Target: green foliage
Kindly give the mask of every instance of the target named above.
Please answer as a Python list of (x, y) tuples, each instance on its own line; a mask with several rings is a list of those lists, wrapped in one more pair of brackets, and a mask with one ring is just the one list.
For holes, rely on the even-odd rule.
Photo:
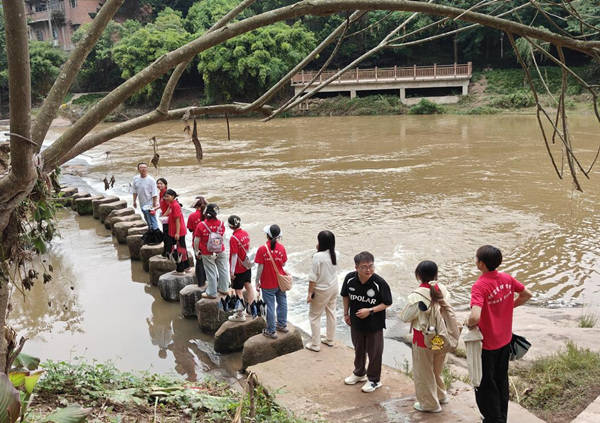
[(477, 106), (470, 109), (465, 110), (462, 114), (473, 115), (485, 115), (496, 114), (501, 112), (501, 110), (493, 107), (485, 106)]
[(44, 423), (82, 423), (88, 420), (87, 418), (91, 412), (91, 409), (84, 409), (80, 407), (76, 406), (69, 406), (69, 407), (58, 409), (53, 412), (41, 421)]
[[(520, 91), (530, 89), (525, 78), (525, 72), (521, 69), (494, 69), (492, 70), (486, 70), (481, 73), (487, 80), (487, 86), (486, 93), (491, 94), (511, 94)], [(561, 86), (561, 69), (556, 66), (542, 66), (540, 71), (552, 93), (558, 93)], [(546, 91), (541, 81), (537, 72), (532, 72), (532, 79), (535, 87), (538, 92), (545, 93)], [(568, 94), (573, 95), (581, 92), (581, 87), (578, 86), (573, 78), (570, 75), (568, 81), (570, 87)], [(585, 72), (585, 68), (579, 67), (571, 68), (577, 73), (581, 74)]]
[(592, 328), (596, 326), (598, 322), (598, 316), (592, 313), (586, 313), (588, 314), (583, 314), (579, 319), (578, 326), (582, 328)]
[(59, 73), (60, 68), (66, 59), (66, 55), (61, 49), (53, 47), (50, 43), (37, 41), (31, 41), (29, 46), (31, 70), (32, 92), (33, 99), (41, 99), (47, 94)]
[(570, 421), (600, 394), (600, 387), (598, 383), (600, 376), (600, 353), (578, 347), (569, 341), (564, 350), (556, 354), (535, 360), (529, 368), (519, 368), (515, 370), (517, 392), (524, 392), (520, 403), (545, 420), (553, 417), (552, 421), (557, 421), (556, 414), (561, 413), (561, 421)]
[(0, 373), (0, 422), (13, 423), (19, 418), (21, 409), (19, 395), (19, 391), (17, 391), (5, 373)]
[(231, 99), (242, 100), (255, 98), (267, 88), (275, 83), (292, 67), (313, 49), (316, 43), (314, 35), (305, 28), (301, 23), (297, 22), (292, 26), (279, 22), (267, 27), (243, 34), (201, 53), (197, 67), (204, 80), (206, 96), (214, 101), (227, 101)]
[(97, 102), (105, 96), (102, 94), (85, 94), (77, 98), (72, 101), (73, 104), (82, 105), (89, 105), (93, 104)]
[[(154, 22), (125, 35), (112, 49), (112, 56), (114, 61), (121, 70), (121, 78), (128, 79), (135, 75), (163, 55), (183, 45), (191, 40), (191, 35), (185, 30), (181, 12), (167, 8), (160, 12)], [(167, 74), (154, 82), (146, 86), (133, 96), (132, 101), (140, 101), (144, 100), (155, 101), (159, 99), (168, 78)]]
[[(199, 35), (203, 33), (211, 27), (215, 23), (224, 16), (240, 2), (236, 0), (204, 0), (195, 3), (190, 7), (185, 22), (185, 26), (188, 31), (193, 34)], [(235, 19), (239, 20), (249, 13), (243, 13)]]
[(370, 115), (380, 115), (401, 114), (405, 112), (405, 107), (400, 101), (400, 97), (396, 95), (373, 95), (371, 96), (351, 98), (347, 96), (339, 96), (331, 98), (315, 100), (311, 102), (308, 112), (302, 112), (303, 115), (316, 116), (347, 116)]
[(496, 96), (491, 99), (489, 106), (498, 108), (509, 109), (529, 107), (533, 106), (535, 103), (533, 96), (530, 92), (523, 90), (509, 94)]
[(410, 108), (408, 113), (411, 114), (423, 115), (428, 114), (440, 114), (445, 113), (445, 109), (441, 106), (426, 99), (421, 99), (418, 104), (415, 105)]

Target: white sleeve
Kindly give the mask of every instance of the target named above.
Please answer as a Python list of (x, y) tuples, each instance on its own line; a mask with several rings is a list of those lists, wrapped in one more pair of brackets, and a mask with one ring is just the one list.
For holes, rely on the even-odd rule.
[(308, 278), (309, 282), (317, 282), (319, 276), (320, 264), (319, 260), (317, 255), (313, 256), (311, 273), (309, 273)]
[(235, 270), (238, 256), (237, 257), (237, 253), (235, 253), (230, 256), (230, 273), (235, 274)]
[(414, 303), (410, 304), (407, 304), (404, 308), (400, 313), (400, 319), (405, 322), (411, 322), (417, 317), (419, 312), (418, 303)]

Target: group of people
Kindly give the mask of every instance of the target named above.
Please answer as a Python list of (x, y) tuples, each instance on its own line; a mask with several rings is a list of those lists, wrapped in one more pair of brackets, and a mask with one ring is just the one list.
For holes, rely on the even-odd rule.
[[(250, 260), (250, 236), (241, 227), (241, 219), (233, 214), (226, 223), (233, 232), (227, 255), (224, 243), (225, 224), (218, 217), (219, 207), (198, 196), (193, 206), (197, 210), (190, 215), (186, 226), (176, 192), (168, 188), (165, 178), (159, 178), (156, 183), (147, 173), (147, 164), (138, 164), (139, 175), (134, 178), (133, 204), (138, 200), (149, 228), (159, 228), (155, 212), (159, 210), (165, 236), (165, 250), (181, 251), (177, 256), (177, 272), (187, 272), (191, 267), (185, 244), (186, 227), (193, 235), (193, 245), (196, 258), (196, 273), (199, 285), (208, 284), (202, 297), (209, 298), (230, 294), (230, 287), (241, 300), (245, 289), (250, 303), (260, 296), (265, 301), (267, 326), (262, 335), (277, 339), (277, 332), (287, 333), (287, 295), (279, 286), (278, 275), (286, 275), (287, 252), (281, 241), (281, 228), (275, 224), (264, 226), (266, 242), (258, 248), (254, 261)], [(305, 346), (309, 351), (320, 352), (321, 345), (334, 346), (336, 324), (336, 306), (339, 294), (342, 298), (344, 322), (349, 326), (355, 352), (353, 373), (343, 381), (350, 386), (364, 381), (361, 390), (368, 393), (382, 387), (381, 372), (384, 343), (383, 330), (386, 326), (386, 309), (393, 303), (389, 284), (375, 272), (375, 257), (365, 250), (354, 257), (355, 270), (345, 276), (340, 291), (338, 287), (338, 270), (334, 234), (330, 231), (320, 231), (317, 236), (317, 245), (308, 279), (307, 299), (311, 332), (310, 340)], [(482, 274), (471, 288), (471, 313), (463, 325), (469, 328), (478, 327), (483, 337), (481, 358), (482, 376), (479, 386), (475, 388), (476, 401), (485, 422), (506, 422), (508, 405), (508, 373), (509, 347), (512, 337), (512, 309), (531, 299), (531, 292), (510, 275), (496, 271), (502, 260), (501, 250), (487, 244), (476, 251), (476, 265)], [(418, 264), (414, 273), (419, 285), (409, 297), (400, 317), (411, 324), (413, 370), (416, 398), (414, 408), (419, 411), (437, 413), (448, 400), (442, 376), (446, 355), (426, 343), (431, 313), (437, 307), (444, 316), (453, 316), (449, 289), (438, 281), (438, 266), (428, 259)], [(229, 318), (234, 321), (243, 321), (247, 318), (245, 310), (241, 309)], [(253, 263), (257, 264), (255, 279), (256, 293), (252, 284), (251, 270)], [(321, 320), (324, 313), (326, 317), (326, 333), (321, 336)]]

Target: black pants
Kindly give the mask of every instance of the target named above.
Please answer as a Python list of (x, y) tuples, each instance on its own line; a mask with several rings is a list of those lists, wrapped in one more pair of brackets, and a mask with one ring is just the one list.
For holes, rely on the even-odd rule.
[(167, 257), (172, 251), (172, 248), (175, 242), (174, 238), (170, 237), (168, 231), (168, 224), (163, 224), (163, 246), (164, 244), (163, 252), (163, 256)]
[(187, 249), (185, 240), (185, 236), (181, 236), (178, 242), (178, 245), (184, 249), (185, 253), (185, 260), (183, 259), (178, 263), (176, 265), (176, 271), (181, 273), (182, 272), (191, 267), (190, 263), (190, 259), (188, 255), (187, 254)]
[(195, 268), (195, 273), (197, 281), (197, 285), (200, 286), (204, 286), (206, 282), (206, 276), (204, 268), (201, 257), (196, 257)]
[[(381, 374), (383, 348), (384, 342), (383, 333), (383, 329), (373, 332), (364, 332), (356, 330), (351, 325), (351, 337), (355, 350), (354, 370), (353, 373), (357, 376), (364, 376), (366, 372), (369, 381), (374, 382), (379, 382)], [(365, 368), (367, 355), (368, 357), (368, 367)]]
[(509, 366), (509, 349), (510, 343), (505, 346), (495, 350), (482, 350), (482, 379), (479, 387), (475, 389), (476, 400), (479, 410), (484, 418), (483, 423), (506, 423), (509, 397), (508, 364)]

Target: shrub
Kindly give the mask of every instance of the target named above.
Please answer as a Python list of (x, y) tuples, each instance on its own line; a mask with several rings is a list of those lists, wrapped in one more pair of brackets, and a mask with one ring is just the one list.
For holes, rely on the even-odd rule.
[(489, 106), (507, 109), (530, 107), (534, 105), (535, 101), (532, 94), (523, 90), (521, 90), (514, 93), (493, 97), (491, 101), (489, 102)]
[(441, 106), (426, 99), (421, 99), (418, 104), (412, 106), (409, 110), (409, 114), (417, 114), (421, 115), (428, 114), (441, 114), (445, 112), (445, 109)]

